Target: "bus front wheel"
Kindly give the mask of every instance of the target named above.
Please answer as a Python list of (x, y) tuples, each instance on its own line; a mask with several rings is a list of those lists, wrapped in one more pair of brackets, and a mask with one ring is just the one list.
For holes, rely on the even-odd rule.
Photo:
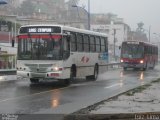
[(127, 67), (123, 67), (124, 72), (126, 69), (127, 71)]
[(147, 66), (148, 66), (146, 62), (145, 68), (144, 66), (143, 71), (146, 71), (147, 70)]
[(39, 83), (39, 79), (35, 78), (30, 78), (30, 82), (34, 84), (37, 83)]

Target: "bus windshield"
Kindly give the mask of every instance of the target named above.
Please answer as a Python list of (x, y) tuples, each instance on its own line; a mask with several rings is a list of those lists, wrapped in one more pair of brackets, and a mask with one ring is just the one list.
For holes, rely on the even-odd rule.
[(143, 56), (144, 51), (144, 47), (138, 44), (123, 44), (122, 47), (121, 57), (124, 58), (132, 58), (130, 59), (135, 58), (142, 58)]
[(37, 36), (39, 37), (34, 37), (30, 36), (32, 37), (23, 38), (19, 38), (18, 43), (18, 59), (21, 60), (61, 60), (62, 58), (62, 46), (61, 48), (62, 44), (62, 41), (61, 36), (57, 37), (45, 37)]

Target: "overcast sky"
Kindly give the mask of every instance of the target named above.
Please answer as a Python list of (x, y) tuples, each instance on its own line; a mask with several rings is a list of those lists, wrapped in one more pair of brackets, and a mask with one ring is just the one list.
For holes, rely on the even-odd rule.
[[(160, 0), (90, 0), (90, 9), (91, 13), (108, 13), (110, 12), (118, 15), (118, 17), (123, 18), (124, 18), (124, 21), (130, 26), (132, 30), (135, 30), (137, 26), (137, 23), (142, 21), (145, 25), (144, 26), (145, 29), (149, 29), (149, 26), (151, 26), (151, 31), (152, 33), (157, 32), (155, 33), (160, 33)], [(88, 0), (80, 0), (80, 5), (86, 5), (86, 9), (89, 9), (87, 8), (88, 2)]]

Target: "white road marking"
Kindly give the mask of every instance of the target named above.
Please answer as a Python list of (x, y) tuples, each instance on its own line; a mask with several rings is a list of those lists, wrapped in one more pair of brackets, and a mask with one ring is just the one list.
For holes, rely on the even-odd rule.
[(0, 103), (3, 102), (11, 100), (23, 98), (33, 96), (42, 94), (52, 92), (59, 90), (63, 90), (64, 89), (69, 88), (69, 86), (67, 87), (65, 87), (57, 89), (46, 91), (41, 92), (28, 95), (16, 97), (6, 99), (2, 100), (0, 100)]
[(122, 85), (119, 83), (115, 84), (114, 84), (110, 86), (105, 87), (105, 89), (111, 88), (114, 87)]

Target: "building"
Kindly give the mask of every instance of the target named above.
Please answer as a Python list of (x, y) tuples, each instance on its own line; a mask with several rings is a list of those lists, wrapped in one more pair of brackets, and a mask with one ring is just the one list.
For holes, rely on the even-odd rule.
[(96, 20), (92, 21), (91, 30), (99, 32), (102, 32), (108, 34), (109, 47), (109, 51), (110, 61), (115, 61), (119, 60), (120, 56), (120, 47), (123, 41), (127, 41), (129, 30), (130, 32), (130, 27), (126, 24), (124, 23), (122, 18), (117, 18), (116, 15), (113, 15), (113, 18), (109, 17), (106, 16), (108, 15), (98, 15), (98, 18)]
[(0, 34), (0, 71), (13, 70), (17, 69), (16, 68), (16, 62), (17, 48), (16, 46), (12, 47), (11, 41), (12, 37), (10, 37), (14, 34), (11, 35), (11, 32), (8, 32), (8, 28), (7, 27), (3, 25), (2, 27), (1, 25)]

